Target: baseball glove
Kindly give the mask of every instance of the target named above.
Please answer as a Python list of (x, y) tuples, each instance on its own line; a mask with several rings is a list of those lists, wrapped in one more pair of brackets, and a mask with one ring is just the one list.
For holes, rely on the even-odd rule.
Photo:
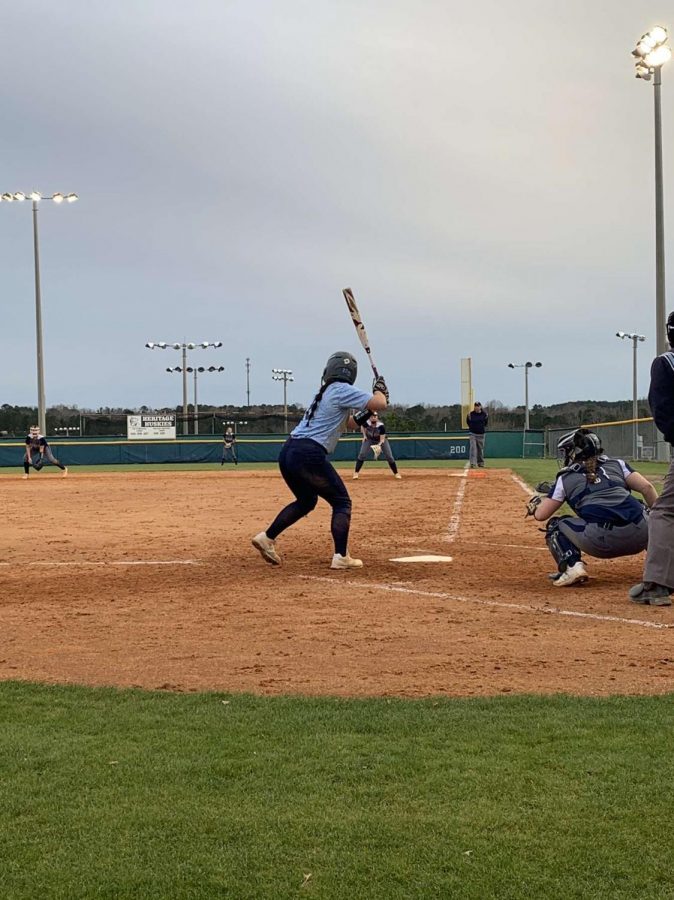
[(536, 491), (542, 494), (548, 494), (552, 488), (552, 484), (547, 481), (542, 481), (535, 487)]
[(535, 493), (529, 500), (526, 505), (526, 509), (527, 511), (525, 517), (526, 518), (534, 515), (536, 510), (542, 501), (543, 498), (539, 495)]
[(373, 444), (371, 448), (375, 459), (377, 461), (382, 451), (382, 449), (381, 444)]

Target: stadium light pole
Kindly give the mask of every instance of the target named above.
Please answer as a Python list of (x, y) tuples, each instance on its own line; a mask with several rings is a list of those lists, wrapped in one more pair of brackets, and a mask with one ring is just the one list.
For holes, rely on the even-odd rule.
[(198, 389), (197, 384), (198, 378), (198, 374), (206, 372), (213, 373), (220, 373), (225, 371), (225, 367), (221, 366), (218, 367), (214, 366), (205, 367), (201, 366), (197, 367), (187, 366), (185, 370), (179, 366), (174, 367), (167, 367), (166, 371), (169, 373), (181, 373), (185, 376), (186, 373), (193, 373), (194, 379), (194, 402), (193, 406), (194, 414), (194, 434), (198, 435)]
[[(658, 356), (667, 351), (666, 328), (665, 259), (663, 179), (662, 140), (661, 91), (661, 73), (663, 65), (671, 59), (672, 51), (668, 44), (668, 32), (663, 26), (656, 26), (640, 38), (632, 52), (635, 63), (635, 77), (644, 81), (653, 80), (654, 96), (655, 195), (656, 281), (656, 352)], [(658, 432), (656, 457), (659, 461), (666, 461), (670, 455), (670, 448)]]
[(657, 356), (667, 351), (666, 334), (665, 264), (664, 245), (664, 217), (662, 141), (661, 90), (661, 73), (663, 65), (671, 59), (672, 51), (668, 44), (668, 34), (666, 29), (661, 26), (656, 26), (641, 37), (632, 53), (635, 63), (635, 78), (647, 81), (653, 80), (654, 94), (655, 160), (655, 218), (656, 240), (656, 344)]
[(19, 192), (0, 194), (0, 201), (21, 203), (28, 199), (32, 200), (33, 226), (34, 263), (35, 291), (36, 343), (38, 407), (38, 423), (42, 434), (46, 436), (46, 403), (44, 377), (43, 334), (39, 252), (38, 211), (40, 201), (51, 201), (58, 205), (64, 202), (71, 203), (78, 200), (78, 195), (73, 193), (63, 194), (58, 192), (51, 195), (43, 196), (38, 190), (27, 193)]
[(292, 370), (280, 369), (274, 368), (272, 371), (272, 379), (278, 381), (282, 381), (284, 388), (284, 432), (288, 434), (288, 419), (287, 396), (287, 384), (294, 381)]
[(508, 367), (512, 369), (519, 368), (523, 368), (525, 377), (525, 415), (524, 430), (528, 431), (530, 426), (529, 405), (528, 378), (529, 369), (533, 367), (539, 368), (543, 366), (541, 362), (532, 362), (528, 361), (522, 364), (517, 364), (509, 363)]
[(183, 434), (188, 434), (188, 409), (187, 386), (187, 352), (198, 348), (202, 349), (206, 349), (210, 347), (219, 348), (223, 346), (221, 341), (212, 342), (206, 341), (201, 342), (175, 342), (171, 343), (163, 342), (146, 342), (145, 347), (151, 350), (158, 349), (163, 350), (170, 349), (182, 351), (182, 366), (178, 369), (176, 366), (176, 371), (182, 372), (183, 377), (182, 381), (183, 395)]
[(615, 335), (620, 339), (627, 339), (632, 341), (633, 345), (633, 448), (633, 459), (638, 460), (638, 408), (637, 365), (637, 343), (645, 341), (645, 336), (635, 333), (626, 333), (619, 330)]

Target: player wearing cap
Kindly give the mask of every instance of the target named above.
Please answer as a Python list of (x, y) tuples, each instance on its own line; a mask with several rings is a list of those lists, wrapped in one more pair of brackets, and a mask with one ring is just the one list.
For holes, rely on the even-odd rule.
[(62, 470), (64, 478), (67, 476), (68, 471), (67, 467), (54, 457), (48, 442), (41, 434), (38, 426), (31, 426), (25, 440), (24, 467), (24, 473), (23, 478), (28, 479), (31, 466), (38, 472), (43, 468), (45, 459)]
[(386, 436), (386, 429), (383, 422), (379, 418), (377, 413), (373, 412), (368, 420), (361, 428), (363, 438), (356, 462), (353, 480), (358, 479), (360, 470), (371, 451), (376, 461), (380, 455), (383, 455), (396, 478), (401, 479), (389, 442)]
[[(295, 497), (277, 516), (270, 526), (252, 539), (253, 545), (267, 562), (273, 565), (280, 565), (282, 561), (275, 547), (275, 539), (285, 530), (314, 509), (320, 496), (332, 507), (331, 528), (334, 548), (331, 569), (347, 569), (361, 567), (362, 561), (351, 557), (348, 551), (348, 542), (352, 504), (343, 481), (328, 459), (347, 423), (351, 427), (361, 426), (369, 419), (371, 412), (386, 408), (389, 393), (384, 379), (380, 377), (374, 381), (372, 395), (354, 387), (357, 373), (357, 362), (348, 352), (339, 351), (329, 358), (323, 373), (321, 386), (301, 421), (290, 434), (279, 455), (279, 467), (284, 480)], [(362, 410), (352, 417), (349, 412), (354, 408)]]
[(472, 412), (467, 413), (466, 422), (469, 432), (470, 451), (469, 456), (470, 468), (484, 467), (484, 451), (485, 435), (488, 423), (488, 413), (484, 411), (480, 402), (475, 402)]
[[(561, 437), (557, 450), (563, 455), (564, 463), (546, 497), (534, 495), (527, 504), (527, 514), (539, 522), (546, 522), (546, 543), (558, 566), (558, 573), (551, 579), (554, 587), (563, 587), (588, 581), (588, 574), (581, 557), (582, 552), (597, 558), (612, 558), (635, 554), (645, 550), (648, 542), (648, 509), (631, 494), (632, 489), (642, 494), (649, 508), (658, 496), (653, 485), (623, 460), (606, 456), (595, 433), (582, 428)], [(576, 515), (553, 516), (565, 501)]]

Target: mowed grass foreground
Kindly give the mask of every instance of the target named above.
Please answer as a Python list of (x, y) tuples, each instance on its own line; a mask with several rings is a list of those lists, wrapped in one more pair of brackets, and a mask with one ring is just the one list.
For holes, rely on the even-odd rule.
[(213, 694), (184, 695), (5, 683), (0, 685), (0, 893), (3, 898), (280, 898), (306, 896), (325, 898), (651, 898), (674, 896), (670, 832), (674, 770), (671, 745), (674, 697), (593, 699), (519, 697), (472, 700), (429, 699), (424, 701), (275, 698)]

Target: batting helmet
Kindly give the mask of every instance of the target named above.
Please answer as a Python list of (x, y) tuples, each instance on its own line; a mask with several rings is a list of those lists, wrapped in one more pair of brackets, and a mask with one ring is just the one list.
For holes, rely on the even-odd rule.
[(345, 382), (351, 385), (355, 382), (357, 374), (357, 363), (353, 356), (347, 352), (343, 351), (339, 351), (332, 354), (328, 360), (322, 376), (322, 380), (324, 384), (329, 384), (335, 382)]
[(564, 465), (568, 466), (600, 455), (603, 451), (598, 437), (595, 433), (584, 428), (580, 428), (561, 437), (557, 445), (558, 454), (564, 457)]

